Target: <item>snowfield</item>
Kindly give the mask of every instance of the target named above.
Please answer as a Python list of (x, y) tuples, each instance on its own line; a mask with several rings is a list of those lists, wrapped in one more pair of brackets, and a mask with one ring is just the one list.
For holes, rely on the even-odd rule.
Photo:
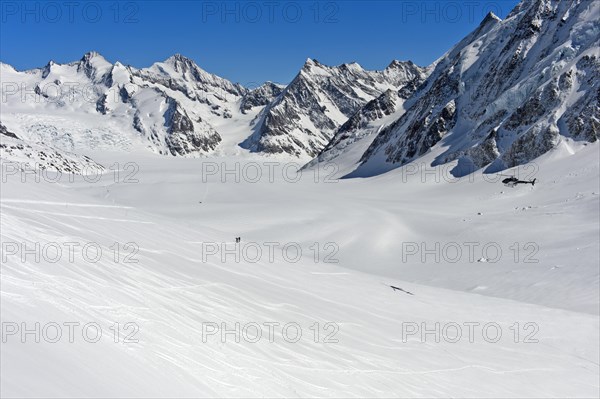
[(457, 180), (449, 172), (453, 166), (429, 167), (436, 153), (376, 178), (336, 180), (323, 169), (305, 169), (297, 182), (297, 167), (275, 157), (172, 158), (141, 152), (94, 152), (91, 157), (106, 168), (96, 182), (92, 176), (53, 175), (49, 171), (36, 182), (34, 176), (3, 167), (1, 198), (2, 231), (1, 306), (2, 332), (1, 359), (2, 397), (574, 397), (599, 396), (599, 143), (576, 147), (565, 139), (557, 148), (531, 163), (508, 171), (524, 179), (538, 178), (535, 186), (504, 187), (496, 175), (473, 174)]
[[(107, 59), (94, 50), (75, 61), (22, 71), (0, 61), (1, 104), (0, 113), (0, 397), (31, 398), (365, 397), (600, 398), (600, 2), (584, 0), (523, 0), (502, 20), (490, 11), (479, 26), (428, 67), (394, 60), (384, 70), (366, 70), (354, 62), (331, 67), (309, 57), (288, 85), (267, 82), (252, 89), (205, 71), (190, 58), (177, 54), (143, 69)], [(169, 37), (154, 50), (184, 43), (162, 21), (149, 25)], [(372, 29), (374, 52), (388, 39), (383, 29)], [(510, 187), (502, 182), (511, 176), (523, 183)]]

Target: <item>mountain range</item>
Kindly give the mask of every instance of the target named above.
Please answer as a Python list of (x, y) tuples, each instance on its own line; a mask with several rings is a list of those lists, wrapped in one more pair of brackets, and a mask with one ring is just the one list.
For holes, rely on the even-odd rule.
[[(586, 0), (523, 0), (503, 21), (490, 12), (478, 27), (430, 66), (422, 67), (410, 62), (393, 61), (382, 71), (367, 71), (355, 62), (332, 67), (309, 58), (288, 86), (267, 82), (253, 90), (202, 70), (194, 61), (178, 54), (142, 70), (116, 62), (112, 64), (95, 51), (85, 54), (80, 60), (66, 64), (49, 63), (42, 68), (19, 72), (6, 63), (0, 64), (2, 86), (1, 135), (33, 147), (42, 145), (62, 153), (85, 153), (100, 149), (133, 151), (140, 148), (164, 155), (193, 157), (253, 153), (305, 162), (309, 168), (327, 161), (341, 164), (344, 176), (368, 176), (380, 174), (433, 152), (433, 166), (454, 162), (453, 174), (460, 176), (481, 169), (491, 173), (531, 161), (562, 143), (581, 144), (598, 140), (600, 129), (600, 3)], [(12, 159), (16, 148), (0, 147), (2, 158)]]

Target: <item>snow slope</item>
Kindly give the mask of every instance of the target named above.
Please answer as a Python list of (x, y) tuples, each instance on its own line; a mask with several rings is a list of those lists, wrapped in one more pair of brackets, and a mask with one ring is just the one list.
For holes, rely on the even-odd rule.
[[(134, 161), (140, 168), (125, 182), (126, 171), (108, 170), (100, 181), (23, 182), (13, 175), (1, 187), (2, 242), (34, 247), (34, 243), (78, 243), (71, 261), (65, 252), (55, 264), (53, 248), (37, 263), (33, 256), (7, 255), (1, 269), (1, 315), (3, 325), (81, 322), (70, 344), (65, 333), (58, 343), (34, 342), (32, 336), (6, 335), (1, 347), (2, 396), (15, 397), (168, 397), (256, 397), (260, 396), (323, 397), (598, 397), (599, 348), (598, 285), (599, 224), (598, 143), (580, 149), (574, 156), (568, 147), (540, 159), (536, 169), (520, 171), (538, 177), (536, 187), (520, 186), (510, 189), (477, 175), (454, 181), (441, 165), (425, 178), (407, 165), (377, 178), (317, 182), (309, 171), (296, 183), (282, 177), (284, 164), (275, 167), (272, 180), (264, 177), (255, 183), (213, 173), (211, 168), (224, 162), (230, 170), (240, 157), (205, 159), (167, 158), (150, 155), (97, 152), (93, 158), (105, 165)], [(466, 257), (454, 264), (413, 256), (402, 262), (402, 242), (495, 242), (507, 252), (497, 263), (470, 261)], [(276, 242), (273, 262), (265, 255), (257, 262), (205, 255), (203, 243), (232, 243), (240, 235), (242, 244)], [(206, 335), (206, 322), (234, 329), (235, 323), (259, 323), (263, 337), (253, 344), (257, 329), (247, 329), (247, 338), (235, 343), (234, 336)], [(448, 342), (456, 333), (451, 329), (436, 342), (435, 335), (407, 334), (407, 326), (462, 326), (462, 337), (455, 343)], [(538, 243), (537, 263), (515, 262), (508, 247), (516, 241)], [(79, 333), (84, 323), (98, 322), (104, 332), (98, 343), (85, 342)], [(290, 322), (298, 323), (303, 335), (297, 343), (285, 342), (280, 328)], [(82, 256), (82, 246), (93, 241), (103, 249), (100, 261), (93, 263)], [(296, 241), (303, 250), (301, 259), (294, 263), (282, 256), (283, 245)], [(483, 337), (482, 325), (496, 322), (503, 335), (494, 344), (495, 329)], [(470, 343), (464, 323), (479, 323)], [(317, 263), (310, 248), (317, 241), (322, 251)], [(266, 322), (279, 322), (269, 342)], [(120, 323), (119, 343), (114, 343), (114, 322)], [(339, 246), (334, 254), (324, 246), (329, 242)], [(320, 323), (317, 344), (311, 327)], [(122, 343), (129, 334), (140, 342)], [(519, 322), (517, 343), (514, 336), (514, 322)], [(242, 164), (261, 163), (259, 156)], [(413, 294), (391, 290), (390, 284)], [(120, 249), (115, 261), (115, 241)]]
[[(37, 175), (38, 179), (41, 174), (47, 179), (52, 179), (51, 175), (57, 173), (61, 173), (84, 175), (94, 174), (103, 172), (105, 168), (88, 157), (59, 150), (51, 146), (40, 143), (28, 143), (20, 139), (15, 133), (8, 131), (4, 125), (0, 124), (0, 160), (3, 164), (2, 168), (4, 181), (7, 176), (17, 173), (26, 175), (29, 174)], [(52, 173), (46, 175), (47, 171)]]
[[(110, 62), (91, 52), (77, 62), (21, 72), (0, 63), (3, 97), (0, 130), (2, 180), (0, 194), (0, 397), (600, 397), (600, 145), (598, 141), (598, 2), (539, 0), (521, 2), (504, 22), (490, 13), (480, 27), (427, 69), (396, 61), (383, 71), (365, 71), (355, 63), (330, 68), (310, 59), (293, 83), (284, 88), (269, 82), (253, 91), (206, 72), (180, 54), (141, 70)], [(537, 182), (509, 188), (500, 183), (507, 175)], [(86, 90), (62, 91), (73, 84)]]

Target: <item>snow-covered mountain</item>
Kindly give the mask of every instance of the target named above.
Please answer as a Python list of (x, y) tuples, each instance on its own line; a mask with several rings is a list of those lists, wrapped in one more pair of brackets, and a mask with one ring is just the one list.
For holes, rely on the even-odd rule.
[[(109, 62), (93, 51), (78, 61), (21, 72), (0, 62), (2, 95), (0, 113), (0, 398), (171, 397), (193, 398), (330, 397), (600, 398), (600, 123), (600, 2), (596, 0), (525, 0), (503, 21), (490, 13), (478, 28), (428, 68), (395, 61), (382, 71), (366, 71), (354, 63), (331, 68), (310, 59), (288, 87), (269, 82), (253, 90), (209, 73), (180, 54), (142, 69)], [(503, 185), (504, 176), (482, 173), (505, 168), (504, 173), (536, 184)], [(302, 171), (287, 168), (315, 156)], [(172, 30), (157, 24), (167, 38)]]
[(361, 165), (353, 175), (368, 175), (380, 173), (418, 158), (435, 147), (439, 153), (433, 164), (440, 164), (460, 160), (453, 173), (461, 175), (486, 166), (488, 171), (495, 171), (528, 162), (554, 148), (560, 140), (567, 138), (583, 142), (596, 142), (600, 133), (600, 3), (592, 1), (577, 1), (537, 0), (521, 2), (503, 21), (491, 13), (485, 18), (479, 27), (436, 62), (435, 69), (424, 85), (411, 100), (411, 104), (402, 116), (382, 130), (361, 158)]
[(326, 66), (313, 59), (308, 59), (297, 76), (285, 89), (282, 94), (266, 107), (254, 129), (254, 134), (245, 141), (242, 146), (256, 152), (277, 153), (287, 153), (298, 157), (307, 155), (313, 158), (324, 148), (334, 135), (336, 130), (364, 105), (388, 90), (401, 90), (410, 92), (414, 81), (424, 73), (424, 69), (410, 62), (393, 61), (387, 68), (381, 71), (367, 71), (356, 63), (345, 64), (335, 67)]
[(101, 148), (130, 150), (143, 147), (159, 154), (187, 156), (252, 152), (309, 160), (316, 157), (308, 166), (334, 160), (345, 172), (361, 176), (381, 173), (413, 160), (434, 149), (436, 165), (459, 160), (453, 174), (462, 175), (483, 167), (488, 173), (528, 162), (555, 147), (559, 141), (567, 139), (585, 143), (597, 140), (600, 130), (600, 22), (600, 4), (592, 1), (536, 0), (519, 4), (504, 21), (490, 13), (477, 28), (432, 65), (424, 69), (410, 62), (393, 62), (382, 71), (367, 71), (355, 63), (329, 67), (309, 58), (291, 83), (285, 87), (269, 82), (252, 90), (207, 72), (180, 54), (142, 69), (109, 62), (93, 51), (69, 65), (50, 62), (43, 68), (20, 72), (5, 64), (0, 64), (3, 104), (0, 120), (24, 141), (40, 142), (68, 151), (83, 151)]
[(51, 61), (43, 68), (20, 72), (5, 64), (1, 65), (3, 100), (2, 120), (23, 138), (49, 142), (69, 150), (83, 150), (103, 146), (128, 148), (134, 142), (161, 154), (183, 155), (207, 153), (215, 149), (222, 138), (216, 127), (232, 117), (248, 89), (202, 70), (192, 61), (178, 54), (144, 69), (138, 69), (118, 63), (111, 64), (96, 52), (89, 52), (79, 61), (67, 64), (57, 64)]
[(405, 111), (404, 104), (415, 92), (431, 71), (431, 68), (414, 70), (412, 75), (407, 75), (408, 79), (405, 84), (398, 90), (388, 89), (378, 97), (370, 101), (358, 110), (341, 126), (337, 129), (333, 137), (317, 157), (307, 164), (304, 168), (310, 168), (321, 164), (328, 165), (332, 163), (336, 163), (336, 175), (342, 175), (356, 168), (356, 162), (382, 128), (402, 115)]
[(148, 68), (138, 69), (118, 63), (111, 64), (98, 53), (90, 51), (79, 61), (63, 65), (50, 62), (43, 68), (20, 72), (2, 63), (3, 96), (6, 100), (2, 112), (2, 119), (23, 137), (52, 143), (69, 150), (94, 148), (98, 145), (130, 147), (140, 144), (160, 154), (193, 155), (212, 153), (222, 141), (224, 132), (246, 127), (246, 134), (235, 144), (253, 152), (278, 153), (307, 159), (319, 153), (333, 135), (334, 131), (365, 104), (388, 90), (400, 91), (407, 95), (411, 94), (425, 70), (409, 62), (392, 62), (384, 71), (366, 71), (355, 63), (329, 67), (309, 59), (295, 79), (286, 87), (270, 82), (251, 90), (204, 71), (191, 60), (178, 54)]

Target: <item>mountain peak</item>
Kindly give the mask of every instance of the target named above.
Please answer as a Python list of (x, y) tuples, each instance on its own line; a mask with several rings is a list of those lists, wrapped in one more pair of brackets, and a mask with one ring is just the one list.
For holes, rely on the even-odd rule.
[(165, 62), (170, 63), (185, 63), (187, 64), (194, 63), (194, 61), (187, 57), (179, 53), (177, 53), (172, 56), (168, 58)]
[[(77, 64), (77, 70), (84, 72), (86, 76), (93, 80), (102, 79), (102, 76), (108, 72), (112, 66), (106, 59), (97, 52), (91, 51), (86, 53)], [(49, 72), (49, 67), (47, 67), (47, 72)], [(50, 62), (48, 65), (51, 66)]]
[(345, 63), (340, 66), (340, 68), (352, 71), (358, 72), (363, 71), (363, 68), (356, 62), (351, 62), (349, 63)]
[(42, 78), (46, 78), (50, 73), (53, 65), (56, 65), (54, 61), (52, 60), (50, 60), (42, 70)]
[(323, 65), (319, 63), (316, 59), (307, 58), (305, 62), (300, 71), (301, 76), (303, 73), (312, 75), (314, 73), (321, 73), (319, 72)]
[(500, 18), (492, 12), (490, 11), (484, 18), (480, 24), (477, 30), (479, 32), (488, 31), (485, 29), (490, 29), (494, 26), (500, 22), (502, 22), (502, 19)]
[(391, 60), (393, 61), (385, 68), (388, 69), (395, 69), (404, 67), (408, 66), (410, 67), (417, 66), (413, 62), (409, 60), (407, 61)]
[(104, 60), (104, 57), (99, 53), (95, 51), (90, 51), (86, 53), (85, 53), (81, 59), (81, 61), (87, 62), (95, 58), (98, 58)]
[(490, 11), (483, 20), (482, 23), (483, 24), (488, 22), (491, 21), (501, 22), (503, 20), (495, 14), (491, 11)]
[(306, 72), (310, 72), (314, 67), (316, 67), (320, 66), (320, 63), (315, 59), (307, 58), (301, 69), (301, 73), (302, 71)]
[(320, 62), (313, 58), (307, 58), (305, 63), (300, 71), (300, 75), (314, 76), (319, 75), (327, 75), (331, 73), (331, 69), (329, 66), (321, 64)]
[[(192, 73), (198, 73), (198, 71), (202, 71), (196, 63), (191, 59), (186, 57), (181, 54), (177, 53), (164, 61), (164, 63), (169, 65), (176, 71), (181, 73), (185, 73), (192, 70)], [(201, 80), (199, 76), (197, 76), (197, 80)]]
[[(79, 64), (87, 68), (106, 68), (112, 65), (102, 56), (102, 55), (95, 51), (91, 51), (84, 54), (82, 58), (80, 59)], [(48, 65), (52, 65), (55, 63), (51, 60)]]

